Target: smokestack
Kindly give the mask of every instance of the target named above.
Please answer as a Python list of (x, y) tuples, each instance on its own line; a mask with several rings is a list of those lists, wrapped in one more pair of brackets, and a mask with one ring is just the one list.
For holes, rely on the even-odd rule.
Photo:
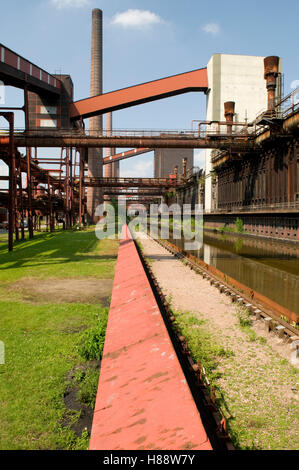
[(278, 56), (269, 56), (264, 59), (264, 77), (266, 80), (266, 84), (268, 95), (268, 110), (273, 110), (275, 106), (275, 93), (276, 89), (278, 72), (279, 58)]
[[(90, 96), (94, 96), (102, 94), (102, 11), (99, 9), (92, 9), (92, 24), (91, 47), (91, 64), (90, 87)], [(103, 165), (102, 160), (102, 148), (88, 149), (88, 177), (102, 177), (102, 169)], [(89, 223), (96, 223), (98, 218), (95, 214), (96, 207), (103, 202), (103, 196), (100, 188), (88, 188), (87, 195), (87, 208)], [(89, 118), (89, 128), (91, 135), (102, 134), (102, 115)]]
[(227, 134), (230, 135), (232, 134), (232, 127), (233, 119), (235, 108), (235, 102), (231, 101), (229, 101), (224, 103), (224, 114), (227, 124)]

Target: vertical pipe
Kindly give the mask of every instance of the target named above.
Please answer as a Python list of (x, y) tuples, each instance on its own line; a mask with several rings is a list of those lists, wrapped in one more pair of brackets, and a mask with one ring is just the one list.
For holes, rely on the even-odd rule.
[(66, 229), (69, 229), (69, 149), (67, 146), (66, 151), (66, 168), (65, 187), (65, 213), (66, 225)]
[(69, 211), (70, 225), (71, 229), (73, 225), (73, 181), (72, 177), (73, 157), (73, 150), (74, 149), (70, 148), (69, 171)]
[(52, 216), (51, 200), (50, 187), (50, 176), (48, 171), (47, 177), (48, 195), (48, 215), (47, 219), (48, 223), (47, 230), (47, 232), (49, 228), (50, 233), (52, 230), (52, 220), (51, 222)]
[(8, 119), (9, 123), (9, 153), (10, 157), (9, 168), (9, 244), (8, 242), (9, 247), (9, 251), (13, 251), (13, 238), (15, 219), (15, 208), (14, 204), (15, 200), (15, 160), (14, 137), (14, 113), (7, 113), (9, 117)]
[[(118, 177), (119, 175), (119, 162), (112, 162), (114, 163), (106, 164), (105, 167), (105, 177)], [(112, 112), (110, 112), (106, 114), (106, 136), (111, 136), (113, 127), (112, 120)], [(106, 148), (105, 151), (105, 157), (108, 158), (111, 156), (115, 155), (115, 148), (111, 147), (112, 148)]]
[(20, 156), (18, 160), (19, 165), (18, 168), (19, 188), (20, 207), (21, 223), (21, 239), (24, 240), (25, 240), (24, 224), (24, 212), (23, 195), (22, 178), (21, 165), (20, 160)]
[(16, 157), (15, 152), (14, 153), (14, 158), (13, 156), (14, 162), (14, 203), (15, 223), (15, 235), (16, 241), (18, 241), (20, 237), (19, 236), (19, 217), (18, 198), (18, 180), (17, 175), (18, 169)]
[(275, 93), (277, 84), (279, 57), (275, 56), (269, 56), (264, 59), (264, 77), (266, 80), (266, 84), (268, 96), (268, 110), (274, 110), (275, 106)]
[(82, 222), (82, 189), (83, 171), (83, 162), (82, 149), (80, 149), (79, 154), (79, 202), (79, 227), (81, 230)]
[(232, 134), (232, 130), (233, 118), (235, 110), (235, 102), (231, 101), (230, 101), (224, 103), (224, 114), (227, 124), (227, 134), (230, 135)]
[(186, 171), (187, 159), (184, 157), (182, 160), (182, 175), (185, 179), (186, 175)]
[[(32, 239), (34, 235), (33, 234), (33, 230), (32, 207), (32, 190), (31, 167), (31, 148), (26, 146), (26, 154), (27, 176), (27, 184), (28, 206), (27, 212), (28, 220), (28, 226), (29, 238)], [(25, 118), (25, 127), (26, 131), (29, 130), (29, 121), (28, 98), (28, 92), (27, 87), (25, 84), (24, 93)]]
[[(112, 132), (112, 113), (110, 112), (106, 114), (106, 136), (111, 136)], [(105, 165), (105, 177), (111, 177), (115, 175), (111, 174), (114, 172), (112, 170), (113, 164), (111, 163)], [(105, 157), (108, 158), (113, 154), (112, 150), (114, 149), (110, 148), (106, 148), (105, 151)]]
[(63, 150), (65, 149), (61, 148), (60, 158), (59, 179), (60, 183), (59, 192), (61, 198), (62, 195), (62, 174), (63, 158)]

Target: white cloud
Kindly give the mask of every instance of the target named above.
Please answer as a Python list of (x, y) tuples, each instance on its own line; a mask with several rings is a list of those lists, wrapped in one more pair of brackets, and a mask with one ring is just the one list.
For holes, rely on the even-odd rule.
[(206, 23), (202, 28), (203, 31), (209, 34), (216, 35), (220, 32), (220, 28), (219, 24), (215, 23)]
[(205, 169), (205, 150), (201, 150), (201, 149), (199, 150), (195, 150), (194, 153), (194, 166), (198, 166), (200, 168)]
[(69, 7), (73, 7), (77, 8), (82, 7), (89, 5), (89, 0), (51, 0), (51, 2), (57, 9), (61, 9)]
[(152, 159), (148, 158), (150, 159), (147, 161), (142, 160), (138, 162), (135, 160), (136, 163), (128, 168), (128, 167), (123, 169), (123, 168), (120, 169), (121, 177), (152, 177), (153, 173), (153, 163)]
[(117, 13), (113, 18), (111, 23), (114, 24), (120, 25), (124, 27), (140, 27), (147, 26), (160, 23), (163, 23), (163, 19), (156, 14), (147, 10), (129, 9), (122, 13)]

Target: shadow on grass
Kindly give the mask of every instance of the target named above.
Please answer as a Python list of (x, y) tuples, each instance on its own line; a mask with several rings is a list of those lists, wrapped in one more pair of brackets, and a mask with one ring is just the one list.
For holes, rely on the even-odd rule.
[(102, 254), (93, 253), (99, 241), (95, 236), (94, 231), (82, 231), (78, 232), (70, 231), (63, 231), (51, 233), (43, 233), (35, 235), (34, 238), (16, 242), (14, 248), (14, 252), (7, 252), (7, 245), (0, 248), (0, 270), (15, 269), (25, 266), (27, 268), (31, 266), (36, 267), (40, 265), (57, 265), (76, 262), (98, 260), (115, 260), (117, 255)]

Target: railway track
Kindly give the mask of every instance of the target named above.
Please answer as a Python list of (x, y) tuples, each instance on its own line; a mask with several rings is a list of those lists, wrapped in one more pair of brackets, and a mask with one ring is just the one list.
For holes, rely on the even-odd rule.
[[(268, 331), (274, 331), (278, 336), (286, 341), (291, 343), (299, 340), (299, 321), (298, 316), (294, 312), (290, 312), (291, 315), (287, 318), (289, 311), (283, 307), (277, 305), (269, 299), (243, 285), (234, 279), (227, 276), (217, 269), (205, 263), (201, 260), (191, 255), (186, 255), (177, 247), (168, 241), (159, 239), (155, 239), (155, 241), (169, 252), (182, 261), (191, 269), (199, 274), (220, 290), (220, 292), (231, 298), (231, 301), (239, 304), (247, 309), (251, 315), (265, 322), (265, 326)], [(279, 317), (279, 307), (281, 307), (284, 318)], [(274, 312), (270, 307), (272, 303), (276, 307)], [(293, 321), (293, 325), (289, 322)]]
[(151, 267), (139, 246), (135, 240), (135, 245), (152, 289), (176, 353), (197, 407), (200, 414), (204, 426), (214, 450), (235, 450), (227, 427), (226, 419), (216, 400), (216, 396), (214, 388), (210, 383), (203, 365), (199, 361), (194, 363), (185, 337), (181, 335), (175, 323), (175, 319), (167, 300), (163, 293), (155, 276), (152, 271)]

